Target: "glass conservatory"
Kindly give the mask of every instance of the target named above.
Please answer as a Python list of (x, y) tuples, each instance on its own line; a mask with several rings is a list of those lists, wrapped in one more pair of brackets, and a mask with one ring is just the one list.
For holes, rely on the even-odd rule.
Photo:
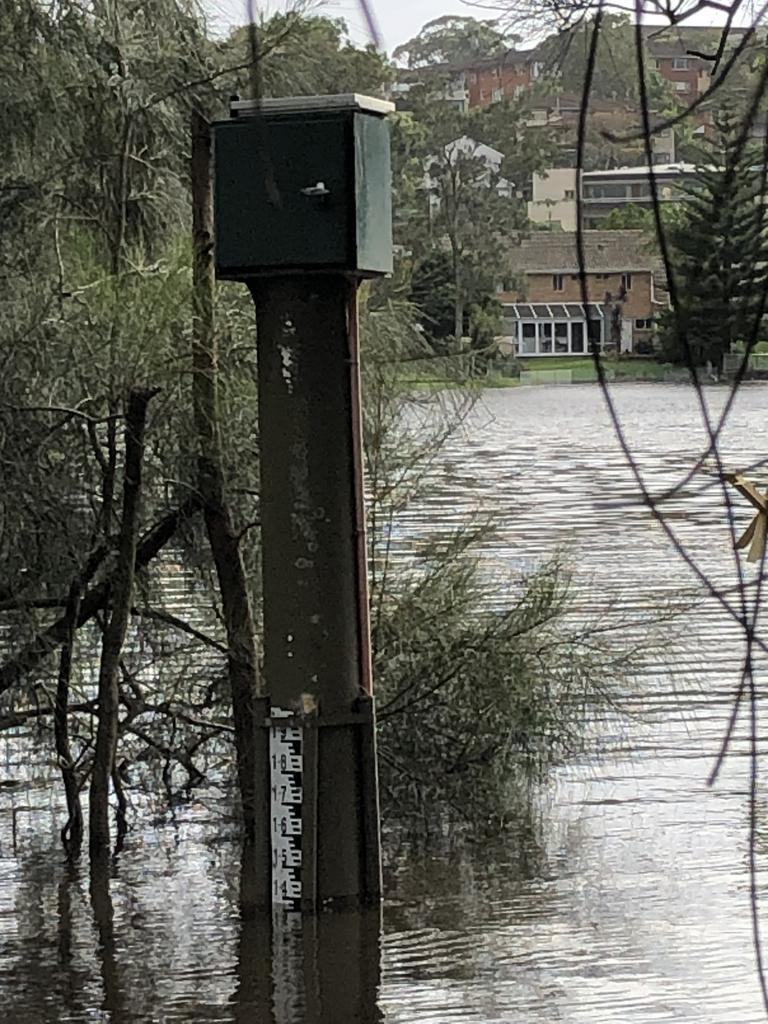
[(603, 347), (605, 330), (603, 309), (599, 304), (589, 303), (586, 307), (580, 303), (513, 303), (503, 305), (503, 337), (514, 339), (517, 355), (522, 356), (545, 356), (584, 355), (591, 351), (588, 338)]

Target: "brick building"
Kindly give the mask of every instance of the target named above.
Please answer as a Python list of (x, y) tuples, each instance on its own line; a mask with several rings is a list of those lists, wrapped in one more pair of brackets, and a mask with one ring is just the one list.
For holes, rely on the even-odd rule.
[(466, 66), (466, 79), (468, 95), (468, 103), (470, 107), (484, 107), (496, 102), (513, 99), (521, 93), (525, 92), (540, 78), (541, 66), (537, 59), (537, 51), (533, 49), (526, 51), (515, 51), (511, 50), (500, 56), (484, 58)]
[[(711, 72), (720, 39), (721, 30), (715, 27), (683, 25), (677, 26), (644, 26), (645, 44), (650, 62), (664, 80), (669, 83), (682, 101), (687, 104), (705, 92), (711, 83)], [(748, 29), (731, 27), (729, 31), (726, 52), (732, 51), (742, 40)], [(748, 45), (747, 60), (752, 51), (761, 44), (757, 35)]]
[[(511, 99), (528, 90), (556, 69), (548, 65), (546, 39), (541, 45), (525, 50), (510, 50), (500, 55), (427, 66), (415, 69), (397, 69), (397, 82), (392, 88), (393, 99), (405, 98), (414, 84), (435, 84), (446, 101), (463, 109), (487, 106), (495, 102)], [(643, 26), (644, 40), (649, 62), (670, 85), (683, 103), (689, 103), (700, 96), (710, 86), (713, 58), (719, 45), (720, 31), (717, 27), (685, 25), (676, 26)], [(765, 32), (755, 34), (746, 48), (744, 58), (748, 64), (764, 44)], [(726, 53), (740, 44), (747, 29), (732, 27), (729, 32)], [(603, 98), (615, 111), (622, 105), (609, 97)], [(570, 97), (564, 95), (561, 100), (563, 107), (567, 106)], [(628, 25), (628, 32), (634, 33), (633, 27)]]
[(641, 231), (588, 231), (584, 233), (588, 307), (584, 310), (575, 232), (536, 232), (510, 252), (510, 272), (519, 287), (501, 291), (498, 295), (503, 307), (504, 323), (503, 337), (514, 342), (519, 356), (581, 355), (590, 349), (586, 339), (591, 338), (605, 347), (619, 346), (622, 352), (632, 352), (649, 344), (653, 333), (655, 316), (665, 307), (657, 287), (658, 257), (648, 235)]

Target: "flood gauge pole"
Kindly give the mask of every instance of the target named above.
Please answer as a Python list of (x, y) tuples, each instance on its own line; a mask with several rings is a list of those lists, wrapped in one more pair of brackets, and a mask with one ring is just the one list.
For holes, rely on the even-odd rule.
[(378, 902), (381, 882), (374, 709), (371, 667), (362, 457), (357, 298), (359, 280), (392, 271), (391, 193), (388, 103), (359, 95), (345, 95), (232, 103), (231, 118), (215, 126), (215, 254), (218, 277), (246, 282), (254, 299), (257, 324), (265, 679), (272, 709), (263, 727), (269, 731), (270, 815), (269, 822), (270, 892), (259, 894), (265, 903), (307, 910)]

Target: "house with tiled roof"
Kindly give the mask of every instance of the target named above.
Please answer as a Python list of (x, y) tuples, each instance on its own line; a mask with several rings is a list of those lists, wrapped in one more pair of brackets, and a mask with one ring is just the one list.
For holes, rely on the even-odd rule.
[(644, 231), (584, 231), (584, 265), (588, 303), (584, 303), (576, 232), (536, 231), (512, 248), (509, 259), (510, 279), (496, 297), (502, 302), (504, 327), (502, 335), (522, 357), (584, 355), (592, 345), (617, 349), (624, 353), (649, 351), (656, 317), (665, 306), (666, 298), (658, 289), (659, 258), (651, 237)]

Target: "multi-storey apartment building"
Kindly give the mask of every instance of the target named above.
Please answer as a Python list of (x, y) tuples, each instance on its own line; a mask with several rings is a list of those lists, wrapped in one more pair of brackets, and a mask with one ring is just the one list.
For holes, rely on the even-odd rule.
[[(652, 210), (653, 196), (649, 166), (635, 166), (596, 171), (584, 172), (581, 177), (583, 227), (587, 229), (599, 229), (607, 216), (614, 210), (632, 205)], [(695, 166), (691, 164), (678, 163), (654, 166), (653, 171), (658, 199), (663, 203), (681, 199), (682, 188), (695, 172)]]
[(537, 49), (519, 51), (511, 50), (499, 56), (484, 58), (469, 64), (465, 69), (470, 107), (483, 107), (493, 103), (511, 99), (529, 90), (541, 75), (541, 65), (537, 58)]

